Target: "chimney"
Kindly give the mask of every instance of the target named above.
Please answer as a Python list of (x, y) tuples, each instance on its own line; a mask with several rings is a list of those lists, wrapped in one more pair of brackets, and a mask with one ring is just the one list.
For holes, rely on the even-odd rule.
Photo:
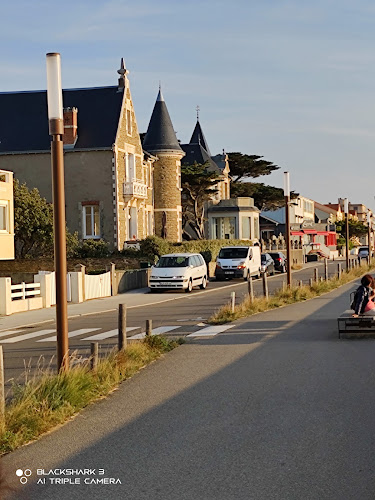
[(74, 107), (64, 108), (63, 112), (64, 128), (64, 133), (63, 138), (64, 146), (69, 146), (74, 147), (78, 137), (77, 132), (77, 117), (78, 109)]

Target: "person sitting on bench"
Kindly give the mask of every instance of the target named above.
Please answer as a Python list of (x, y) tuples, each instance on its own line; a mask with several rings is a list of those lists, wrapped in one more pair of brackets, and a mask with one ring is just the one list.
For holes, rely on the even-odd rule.
[[(365, 309), (372, 295), (375, 288), (374, 278), (371, 275), (367, 274), (361, 278), (361, 285), (358, 289), (355, 296), (355, 301), (354, 314), (351, 316), (357, 318), (360, 314), (365, 314)], [(374, 313), (371, 315), (375, 315), (375, 311)]]

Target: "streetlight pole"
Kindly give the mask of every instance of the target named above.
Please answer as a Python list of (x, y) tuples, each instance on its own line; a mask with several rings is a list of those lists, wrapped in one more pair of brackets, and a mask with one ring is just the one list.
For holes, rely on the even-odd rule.
[(66, 240), (65, 203), (63, 145), (62, 136), (64, 132), (61, 78), (61, 62), (59, 53), (47, 53), (46, 57), (47, 71), (47, 91), (49, 132), (52, 137), (51, 148), (52, 181), (53, 195), (54, 225), (54, 251), (56, 282), (56, 320), (57, 342), (57, 356), (58, 370), (67, 370), (69, 366), (68, 326), (67, 305), (67, 289)]
[(369, 258), (370, 260), (372, 256), (371, 247), (371, 215), (370, 210), (368, 210), (367, 215), (368, 233), (368, 244), (369, 254)]
[(291, 267), (291, 252), (290, 229), (290, 216), (289, 212), (290, 198), (290, 187), (289, 172), (284, 172), (284, 186), (285, 208), (285, 232), (286, 240), (287, 262), (287, 284), (289, 288), (292, 282)]
[(349, 205), (348, 198), (345, 198), (344, 201), (345, 224), (345, 231), (346, 251), (346, 271), (349, 272)]

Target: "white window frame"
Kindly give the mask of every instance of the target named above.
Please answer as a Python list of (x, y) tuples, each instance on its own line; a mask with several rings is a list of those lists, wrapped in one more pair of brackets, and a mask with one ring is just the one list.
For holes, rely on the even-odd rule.
[[(83, 239), (100, 239), (101, 237), (100, 226), (100, 206), (96, 204), (94, 205), (83, 205), (82, 207), (83, 229)], [(99, 233), (98, 235), (92, 234), (87, 234), (86, 221), (86, 209), (89, 209), (87, 208), (91, 208), (91, 225), (93, 229), (95, 226), (95, 209), (97, 209), (99, 217)]]
[(5, 209), (4, 211), (5, 229), (2, 229), (0, 226), (0, 233), (3, 234), (9, 234), (9, 202), (7, 201), (0, 200), (0, 208), (4, 208)]
[(131, 113), (131, 109), (127, 108), (126, 111), (126, 131), (128, 136), (132, 136), (132, 122)]

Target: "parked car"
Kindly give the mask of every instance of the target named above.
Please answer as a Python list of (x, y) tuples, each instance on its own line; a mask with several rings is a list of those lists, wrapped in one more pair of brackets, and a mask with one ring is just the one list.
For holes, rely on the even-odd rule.
[(260, 255), (260, 246), (232, 246), (221, 248), (216, 261), (215, 277), (218, 281), (220, 280), (236, 278), (243, 278), (246, 280), (253, 276), (260, 277), (260, 271), (261, 262)]
[(263, 253), (265, 254), (261, 254), (261, 272), (267, 274), (274, 275), (275, 273), (275, 266), (273, 258), (267, 253)]
[(369, 250), (368, 246), (363, 246), (358, 248), (358, 259), (367, 258), (369, 255)]
[(285, 255), (281, 252), (269, 252), (268, 254), (271, 256), (274, 261), (275, 266), (275, 270), (282, 272), (280, 273), (285, 273), (287, 269), (287, 259)]
[(152, 267), (149, 285), (151, 292), (169, 289), (183, 289), (187, 292), (191, 292), (194, 286), (200, 286), (201, 289), (205, 289), (207, 285), (208, 274), (207, 270), (207, 266), (201, 254), (184, 253), (186, 254), (170, 254), (161, 256), (156, 265)]

